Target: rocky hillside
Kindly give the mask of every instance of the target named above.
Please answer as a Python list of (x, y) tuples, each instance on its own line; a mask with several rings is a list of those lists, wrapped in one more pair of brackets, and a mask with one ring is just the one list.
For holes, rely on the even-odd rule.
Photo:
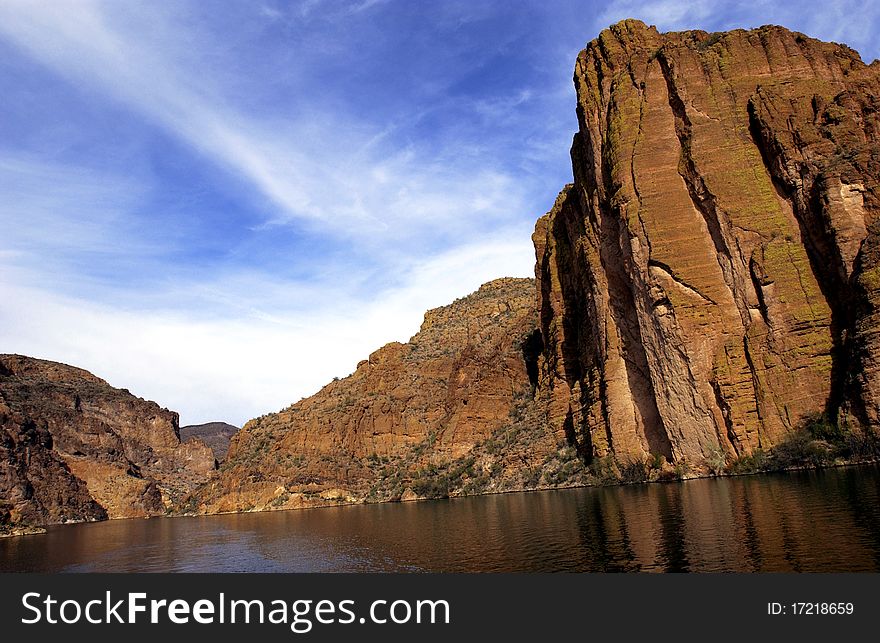
[(540, 360), (540, 387), (551, 395), (550, 423), (565, 432), (587, 461), (612, 455), (618, 463), (656, 458), (700, 468), (712, 460), (724, 464), (779, 444), (820, 418), (849, 432), (875, 432), (880, 411), (880, 283), (877, 180), (880, 175), (880, 62), (867, 65), (847, 46), (822, 42), (776, 27), (712, 34), (698, 31), (664, 34), (631, 19), (602, 32), (578, 57), (574, 76), (579, 126), (571, 151), (574, 179), (535, 229), (540, 326), (545, 347)]
[(584, 468), (574, 453), (548, 425), (540, 403), (533, 402), (537, 355), (534, 281), (528, 279), (498, 279), (450, 305), (427, 312), (420, 331), (406, 344), (390, 343), (360, 362), (351, 376), (330, 383), (318, 393), (282, 411), (249, 421), (233, 438), (226, 461), (215, 478), (190, 499), (185, 511), (206, 512), (277, 509), (366, 500), (376, 501), (440, 496), (562, 484), (576, 480)]
[(179, 431), (181, 441), (187, 441), (192, 438), (198, 438), (212, 449), (216, 460), (220, 462), (224, 461), (226, 457), (231, 438), (240, 428), (224, 422), (210, 422), (205, 424), (182, 426)]
[(8, 525), (35, 525), (159, 514), (206, 479), (215, 467), (214, 454), (201, 440), (180, 443), (177, 414), (114, 387), (84, 370), (62, 364), (16, 355), (0, 355), (0, 522)]
[(342, 501), (383, 500), (622, 480), (634, 481), (807, 464), (855, 457), (863, 446), (874, 457), (880, 398), (877, 239), (878, 107), (880, 64), (865, 65), (855, 51), (775, 27), (725, 33), (663, 33), (631, 19), (605, 30), (578, 56), (574, 76), (579, 127), (572, 146), (573, 179), (535, 228), (536, 283), (502, 279), (451, 305), (428, 313), (421, 331), (407, 345), (389, 344), (360, 364), (354, 374), (279, 413), (252, 420), (235, 438), (220, 476), (188, 500), (188, 512), (285, 508)]
[(880, 224), (877, 216), (880, 169), (880, 62), (866, 65), (853, 50), (776, 27), (713, 34), (697, 31), (665, 34), (630, 19), (605, 30), (579, 54), (574, 73), (579, 127), (571, 148), (573, 179), (535, 228), (536, 280), (498, 279), (447, 306), (427, 312), (420, 331), (407, 344), (389, 343), (360, 363), (354, 373), (285, 409), (250, 421), (230, 439), (228, 456), (213, 476), (214, 455), (202, 441), (180, 443), (176, 415), (115, 388), (79, 369), (17, 356), (0, 357), (0, 521), (32, 524), (154, 514), (171, 505), (186, 513), (281, 509), (349, 502), (394, 500), (754, 470), (877, 456), (880, 451)]

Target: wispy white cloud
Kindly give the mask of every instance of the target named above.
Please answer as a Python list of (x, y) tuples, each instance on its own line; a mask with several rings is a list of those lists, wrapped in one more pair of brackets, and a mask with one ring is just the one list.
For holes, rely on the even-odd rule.
[(68, 164), (59, 164), (24, 155), (0, 154), (0, 226), (5, 231), (0, 240), (0, 247), (22, 251), (37, 249), (44, 252), (48, 247), (57, 251), (66, 248), (74, 252), (107, 253), (123, 252), (128, 254), (147, 247), (147, 239), (131, 237), (123, 245), (119, 240), (131, 223), (123, 216), (143, 195), (141, 185), (123, 172), (111, 175)]
[[(182, 412), (183, 423), (208, 421), (220, 418), (239, 423), (312, 394), (333, 377), (352, 373), (357, 362), (388, 341), (405, 341), (418, 330), (424, 310), (448, 303), (498, 275), (530, 276), (532, 248), (520, 231), (509, 231), (486, 243), (462, 247), (411, 266), (406, 281), (374, 298), (359, 299), (346, 296), (340, 306), (319, 306), (292, 314), (282, 308), (262, 317), (258, 311), (225, 315), (174, 312), (165, 308), (133, 310), (67, 297), (47, 289), (0, 280), (0, 353), (9, 350), (74, 364), (90, 370), (118, 386)], [(291, 297), (297, 285), (255, 283), (219, 284), (219, 289), (240, 305), (248, 288), (257, 288), (256, 298), (281, 304), (283, 289)]]
[(616, 0), (606, 5), (605, 10), (601, 13), (600, 23), (606, 26), (627, 18), (637, 18), (649, 24), (654, 24), (664, 30), (682, 29), (698, 25), (713, 13), (713, 5), (717, 8), (718, 4), (703, 0)]
[(386, 4), (391, 0), (362, 0), (361, 2), (352, 4), (348, 9), (349, 13), (356, 14), (365, 11), (377, 6)]
[[(340, 234), (368, 235), (373, 231), (423, 235), (439, 227), (470, 225), (474, 218), (508, 216), (511, 207), (522, 205), (517, 181), (493, 168), (484, 169), (485, 158), (456, 158), (461, 150), (389, 148), (375, 124), (360, 122), (354, 113), (343, 115), (349, 122), (339, 123), (340, 115), (322, 115), (312, 111), (302, 118), (278, 120), (240, 111), (223, 87), (210, 86), (211, 70), (192, 68), (192, 61), (174, 57), (180, 42), (192, 41), (193, 34), (181, 33), (163, 19), (151, 26), (152, 36), (144, 38), (147, 29), (114, 19), (114, 4), (84, 0), (38, 4), (13, 0), (0, 4), (0, 34), (72, 82), (97, 90), (160, 126), (228, 172), (255, 187), (275, 212), (266, 219), (273, 224), (302, 218)], [(368, 9), (372, 2), (350, 6), (351, 11)]]
[[(0, 153), (0, 224), (9, 232), (0, 239), (0, 348), (80, 365), (111, 381), (182, 412), (184, 423), (224, 418), (240, 422), (308, 395), (332, 377), (348, 374), (359, 360), (389, 340), (405, 340), (417, 330), (424, 310), (447, 303), (494, 277), (531, 274), (533, 263), (524, 185), (488, 159), (479, 141), (456, 141), (427, 148), (419, 141), (393, 139), (402, 124), (359, 119), (356, 112), (319, 113), (314, 105), (305, 105), (290, 118), (254, 109), (235, 94), (236, 86), (214, 68), (209, 53), (214, 44), (195, 31), (182, 28), (155, 6), (128, 5), (129, 15), (113, 4), (89, 1), (37, 4), (12, 0), (0, 6), (0, 36), (97, 101), (113, 103), (161, 129), (255, 193), (263, 211), (262, 235), (287, 235), (290, 221), (356, 246), (373, 257), (363, 272), (355, 265), (309, 266), (303, 277), (285, 278), (249, 260), (220, 264), (196, 274), (156, 268), (186, 251), (189, 240), (154, 222), (142, 211), (163, 188), (147, 174), (105, 162), (101, 168), (9, 151)], [(152, 278), (134, 288), (129, 280), (93, 274), (95, 266), (106, 271), (121, 263)], [(265, 4), (262, 19), (284, 19), (279, 10)], [(347, 7), (351, 13), (375, 8), (368, 2)], [(320, 8), (307, 3), (300, 6), (305, 15)]]

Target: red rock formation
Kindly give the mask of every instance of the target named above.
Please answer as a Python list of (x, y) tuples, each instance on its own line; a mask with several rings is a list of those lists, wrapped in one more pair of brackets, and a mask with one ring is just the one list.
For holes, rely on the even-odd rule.
[(184, 510), (206, 512), (277, 509), (366, 500), (404, 499), (565, 484), (584, 469), (546, 427), (539, 403), (532, 403), (532, 387), (526, 358), (539, 350), (528, 342), (535, 328), (534, 283), (531, 279), (498, 279), (450, 305), (427, 312), (420, 331), (406, 344), (390, 343), (359, 363), (353, 375), (326, 385), (320, 392), (282, 411), (249, 421), (232, 439), (227, 459), (217, 477), (191, 498)]
[(665, 34), (630, 19), (603, 31), (578, 57), (575, 72), (579, 126), (572, 148), (574, 179), (535, 229), (540, 320), (546, 350), (541, 360), (541, 385), (551, 396), (551, 423), (588, 458), (612, 455), (620, 462), (661, 454), (669, 460), (700, 466), (709, 458), (734, 457), (772, 446), (818, 413), (841, 414), (850, 423), (876, 424), (879, 402), (877, 321), (876, 226), (878, 64), (865, 65), (851, 48), (814, 40), (778, 27), (713, 34), (697, 31)]
[(355, 372), (282, 411), (252, 420), (232, 438), (227, 459), (216, 477), (208, 476), (214, 460), (202, 443), (179, 444), (176, 415), (119, 391), (79, 369), (11, 355), (0, 360), (0, 521), (51, 522), (154, 513), (183, 498), (184, 513), (295, 508), (344, 502), (394, 500), (677, 476), (722, 469), (736, 459), (782, 443), (821, 413), (862, 437), (876, 434), (880, 413), (880, 227), (878, 216), (880, 62), (866, 66), (852, 50), (775, 27), (715, 34), (696, 31), (664, 34), (630, 19), (603, 31), (578, 57), (575, 72), (579, 128), (572, 146), (574, 180), (535, 227), (536, 280), (499, 279), (451, 305), (428, 312), (420, 331), (406, 344), (390, 343), (359, 364)]
[(215, 466), (213, 452), (200, 441), (179, 443), (177, 414), (115, 388), (84, 370), (62, 364), (16, 355), (0, 355), (0, 498), (7, 523), (39, 524), (161, 514), (171, 503), (206, 479)]

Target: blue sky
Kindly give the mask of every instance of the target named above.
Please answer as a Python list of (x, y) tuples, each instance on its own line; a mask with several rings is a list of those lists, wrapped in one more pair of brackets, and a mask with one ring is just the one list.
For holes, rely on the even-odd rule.
[(801, 3), (751, 2), (518, 2), (367, 0), (114, 2), (4, 0), (0, 7), (0, 349), (71, 363), (180, 412), (183, 424), (218, 419), (239, 423), (311, 394), (332, 377), (348, 375), (359, 360), (389, 340), (405, 341), (416, 332), (425, 309), (447, 303), (495, 277), (532, 275), (534, 258), (529, 236), (536, 221), (571, 176), (567, 149), (576, 125), (571, 74), (576, 53), (606, 25), (631, 16), (667, 30), (699, 28), (711, 31), (773, 23), (853, 46), (868, 61), (880, 55), (877, 37), (880, 12), (872, 3), (826, 1)]

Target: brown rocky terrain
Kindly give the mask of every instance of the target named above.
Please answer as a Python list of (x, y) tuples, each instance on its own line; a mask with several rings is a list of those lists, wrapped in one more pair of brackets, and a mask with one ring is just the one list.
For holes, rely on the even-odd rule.
[(550, 423), (573, 442), (587, 461), (612, 455), (618, 463), (659, 457), (699, 469), (713, 461), (724, 465), (782, 443), (817, 420), (866, 438), (875, 435), (880, 404), (880, 349), (877, 202), (880, 63), (864, 64), (854, 50), (774, 27), (711, 34), (699, 31), (665, 34), (630, 19), (603, 31), (578, 57), (574, 75), (579, 126), (571, 151), (574, 179), (535, 229), (540, 325), (545, 347), (540, 360), (540, 387), (550, 393)]
[(84, 370), (62, 364), (16, 355), (0, 355), (0, 523), (8, 525), (31, 525), (157, 515), (205, 480), (216, 466), (212, 450), (198, 440), (180, 443), (177, 414), (114, 387)]
[(428, 312), (422, 329), (407, 345), (391, 344), (377, 351), (350, 376), (281, 412), (253, 420), (235, 437), (221, 475), (189, 500), (187, 511), (226, 511), (296, 507), (346, 501), (401, 499), (620, 480), (631, 481), (815, 464), (876, 454), (880, 360), (876, 224), (878, 75), (880, 63), (865, 65), (854, 50), (774, 27), (711, 34), (698, 31), (665, 34), (630, 19), (603, 31), (578, 57), (574, 76), (579, 126), (571, 151), (574, 179), (535, 227), (537, 311), (527, 281), (499, 280), (451, 306)]
[(585, 470), (573, 451), (548, 430), (541, 404), (533, 402), (536, 352), (533, 333), (536, 326), (534, 281), (527, 279), (498, 279), (450, 305), (427, 312), (420, 331), (407, 344), (389, 343), (359, 363), (353, 375), (328, 384), (317, 394), (276, 413), (251, 420), (233, 437), (227, 459), (216, 477), (188, 501), (185, 511), (212, 512), (292, 508), (344, 502), (392, 500), (568, 484)]
[(197, 425), (191, 425), (180, 427), (179, 432), (181, 441), (187, 442), (192, 438), (198, 438), (212, 449), (216, 460), (220, 462), (224, 461), (226, 457), (231, 438), (240, 428), (224, 422), (210, 422)]
[(421, 329), (407, 344), (389, 343), (313, 396), (249, 422), (232, 437), (221, 469), (212, 476), (214, 459), (203, 442), (180, 443), (176, 414), (117, 390), (80, 369), (16, 356), (0, 356), (0, 521), (33, 524), (157, 513), (171, 506), (185, 513), (271, 510), (354, 502), (396, 500), (760, 470), (874, 458), (880, 453), (880, 225), (878, 218), (880, 63), (866, 65), (852, 49), (774, 27), (711, 34), (699, 31), (666, 34), (630, 19), (606, 29), (578, 56), (574, 76), (579, 126), (571, 151), (574, 178), (535, 227), (536, 279), (499, 279), (444, 307), (427, 312)]

